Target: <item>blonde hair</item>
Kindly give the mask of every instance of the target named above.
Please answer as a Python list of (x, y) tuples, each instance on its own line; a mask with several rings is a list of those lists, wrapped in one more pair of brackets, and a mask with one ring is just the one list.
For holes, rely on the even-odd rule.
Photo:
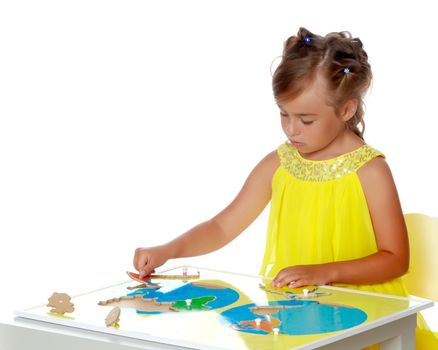
[(372, 74), (371, 67), (368, 61), (368, 57), (359, 38), (353, 38), (349, 31), (332, 32), (323, 37), (312, 33), (306, 29), (301, 27), (296, 36), (289, 37), (285, 42), (280, 64), (276, 69), (273, 75), (272, 85), (274, 96), (277, 100), (289, 99), (297, 96), (315, 79), (317, 74), (321, 74), (325, 81), (328, 93), (327, 104), (333, 107), (337, 115), (340, 108), (349, 100), (353, 98), (358, 100), (358, 106), (355, 115), (347, 121), (346, 126), (362, 138), (365, 129), (364, 116), (364, 103), (363, 99), (372, 81)]

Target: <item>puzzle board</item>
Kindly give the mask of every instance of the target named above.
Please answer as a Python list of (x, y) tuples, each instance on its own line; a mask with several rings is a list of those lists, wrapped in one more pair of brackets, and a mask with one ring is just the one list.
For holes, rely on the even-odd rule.
[[(82, 329), (174, 345), (206, 349), (258, 349), (263, 348), (288, 349), (313, 344), (328, 344), (331, 338), (356, 333), (363, 327), (414, 307), (419, 303), (414, 300), (357, 292), (330, 287), (319, 288), (318, 291), (331, 294), (313, 299), (294, 300), (283, 295), (266, 291), (260, 288), (260, 284), (269, 286), (270, 280), (257, 276), (249, 276), (192, 267), (183, 267), (191, 274), (200, 273), (200, 278), (192, 280), (181, 280), (173, 278), (155, 279), (151, 281), (160, 287), (150, 285), (140, 288), (134, 288), (140, 284), (132, 280), (71, 298), (75, 308), (74, 312), (63, 316), (50, 313), (50, 307), (43, 305), (16, 312), (17, 316)], [(105, 319), (114, 306), (121, 306), (120, 322), (114, 327), (106, 327)], [(172, 275), (182, 275), (182, 266), (161, 273)], [(290, 291), (285, 288), (280, 291)]]

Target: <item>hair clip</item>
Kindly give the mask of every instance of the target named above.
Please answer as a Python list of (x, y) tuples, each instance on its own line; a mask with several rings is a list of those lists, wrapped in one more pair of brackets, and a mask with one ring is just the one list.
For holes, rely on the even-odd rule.
[(309, 43), (313, 40), (308, 36), (307, 35), (304, 39), (304, 41), (307, 43)]
[(345, 67), (343, 71), (344, 71), (345, 74), (349, 74), (351, 71), (349, 67)]

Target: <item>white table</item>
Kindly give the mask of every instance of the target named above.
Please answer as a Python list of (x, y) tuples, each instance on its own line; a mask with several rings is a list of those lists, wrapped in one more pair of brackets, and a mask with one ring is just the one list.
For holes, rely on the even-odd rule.
[[(220, 342), (216, 340), (210, 344), (193, 341), (178, 341), (178, 339), (169, 340), (162, 337), (143, 335), (121, 329), (117, 329), (70, 325), (68, 321), (63, 325), (44, 321), (22, 317), (15, 317), (11, 315), (0, 315), (0, 350), (48, 349), (61, 349), (66, 350), (73, 349), (96, 350), (100, 349), (111, 350), (146, 349), (185, 349), (189, 348), (212, 349), (223, 349)], [(370, 319), (359, 325), (342, 331), (325, 334), (318, 338), (313, 338), (308, 342), (297, 344), (291, 347), (295, 349), (323, 349), (344, 350), (359, 349), (375, 343), (381, 343), (381, 350), (415, 350), (415, 339), (416, 313), (432, 306), (434, 302), (352, 291), (335, 287), (325, 286), (323, 290), (333, 292), (332, 299), (340, 304), (356, 303), (360, 304), (362, 300), (380, 300), (384, 314), (379, 316), (379, 304), (373, 305)], [(242, 281), (260, 278), (256, 276), (246, 276), (205, 269), (201, 269), (201, 276), (205, 275), (209, 277), (229, 279), (235, 286)], [(394, 312), (388, 312), (388, 305), (399, 302), (406, 306), (394, 306)], [(250, 296), (252, 291), (244, 291)], [(54, 320), (58, 323), (63, 321)]]

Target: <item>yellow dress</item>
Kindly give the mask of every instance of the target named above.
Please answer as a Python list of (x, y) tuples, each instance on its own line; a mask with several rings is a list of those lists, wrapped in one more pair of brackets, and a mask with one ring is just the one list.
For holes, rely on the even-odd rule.
[[(366, 144), (353, 151), (329, 160), (316, 161), (304, 159), (295, 147), (287, 143), (279, 146), (277, 150), (281, 164), (272, 178), (272, 193), (266, 246), (260, 274), (272, 277), (276, 276), (279, 271), (288, 266), (325, 263), (355, 259), (367, 256), (376, 252), (377, 248), (374, 231), (365, 196), (357, 172), (365, 164), (376, 157), (384, 157), (383, 154)], [(374, 292), (403, 296), (408, 294), (400, 277), (380, 284), (362, 285), (335, 284), (339, 286)]]
[[(283, 144), (278, 147), (280, 166), (272, 178), (272, 195), (265, 254), (262, 265), (261, 274), (273, 277), (282, 269), (289, 266), (326, 263), (356, 259), (375, 253), (377, 249), (374, 231), (365, 196), (357, 172), (359, 168), (372, 159), (384, 155), (367, 145), (333, 159), (318, 161), (304, 159), (295, 147), (289, 144)], [(385, 283), (373, 285), (341, 285), (347, 287), (376, 292), (398, 295), (406, 295), (406, 291), (400, 278)]]

